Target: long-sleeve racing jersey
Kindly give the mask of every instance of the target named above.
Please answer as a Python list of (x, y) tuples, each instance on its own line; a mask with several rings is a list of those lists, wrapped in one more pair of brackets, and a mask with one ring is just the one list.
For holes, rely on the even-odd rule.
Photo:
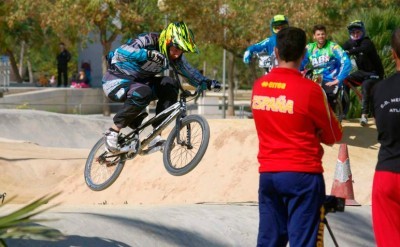
[(248, 47), (245, 52), (243, 57), (243, 61), (247, 64), (249, 63), (254, 53), (265, 53), (268, 55), (273, 55), (274, 53), (274, 48), (276, 45), (276, 34), (273, 35), (259, 42)]
[(305, 67), (310, 63), (314, 70), (314, 74), (322, 74), (323, 82), (330, 82), (338, 79), (341, 86), (343, 81), (349, 74), (352, 68), (352, 66), (349, 57), (339, 45), (333, 42), (328, 40), (322, 48), (318, 48), (317, 43), (318, 42), (310, 43), (306, 46), (306, 53), (299, 70), (304, 70)]
[(171, 66), (175, 72), (185, 77), (192, 86), (196, 87), (204, 82), (207, 78), (203, 76), (200, 72), (189, 64), (183, 55), (174, 61), (169, 60), (167, 66), (163, 66), (147, 59), (147, 50), (155, 50), (159, 51), (159, 33), (151, 32), (141, 34), (137, 37), (129, 40), (114, 51), (111, 55), (111, 65), (115, 67), (120, 72), (126, 75), (141, 79), (152, 77), (162, 72)]

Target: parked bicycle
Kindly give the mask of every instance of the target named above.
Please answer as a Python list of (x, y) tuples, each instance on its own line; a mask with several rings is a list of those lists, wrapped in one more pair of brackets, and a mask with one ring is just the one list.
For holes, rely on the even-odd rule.
[[(163, 154), (163, 163), (168, 173), (175, 176), (181, 176), (186, 174), (193, 170), (199, 163), (203, 157), (207, 149), (210, 136), (210, 129), (207, 120), (203, 117), (199, 115), (187, 115), (187, 107), (186, 102), (197, 98), (202, 92), (201, 86), (197, 87), (194, 93), (183, 89), (182, 85), (178, 82), (180, 90), (180, 97), (179, 101), (155, 116), (144, 122), (138, 127), (127, 134), (121, 133), (118, 138), (118, 142), (120, 147), (120, 151), (116, 153), (108, 152), (105, 147), (105, 142), (104, 137), (99, 140), (91, 150), (87, 159), (84, 172), (85, 181), (88, 187), (95, 191), (100, 191), (105, 189), (114, 183), (120, 174), (124, 166), (126, 161), (134, 158), (138, 155), (146, 155), (152, 153), (152, 149), (148, 147), (149, 143), (175, 120), (175, 124), (172, 128), (162, 150)], [(145, 119), (149, 114), (143, 111), (138, 117)], [(152, 123), (159, 123), (154, 129)]]

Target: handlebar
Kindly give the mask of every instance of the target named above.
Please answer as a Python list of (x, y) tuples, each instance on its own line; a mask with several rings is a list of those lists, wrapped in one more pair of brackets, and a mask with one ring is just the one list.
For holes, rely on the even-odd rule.
[(254, 53), (258, 60), (258, 67), (265, 69), (268, 72), (274, 67), (276, 66), (276, 59), (275, 55), (271, 54), (270, 56), (268, 53), (264, 52), (254, 52)]
[(184, 89), (181, 82), (179, 81), (181, 80), (176, 80), (178, 81), (178, 85), (180, 90), (182, 93), (181, 95), (184, 97), (198, 97), (202, 92), (203, 91), (202, 88), (201, 84), (198, 85), (193, 93), (191, 91)]

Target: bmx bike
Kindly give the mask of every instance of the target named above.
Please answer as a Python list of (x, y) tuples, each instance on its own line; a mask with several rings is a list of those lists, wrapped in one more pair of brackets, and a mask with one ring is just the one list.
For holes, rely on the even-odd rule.
[[(202, 116), (193, 114), (187, 116), (187, 107), (186, 102), (196, 98), (202, 93), (201, 84), (196, 88), (194, 93), (184, 89), (178, 80), (180, 92), (179, 101), (143, 123), (138, 127), (126, 134), (120, 133), (118, 137), (119, 152), (109, 152), (105, 147), (105, 141), (104, 137), (100, 138), (90, 151), (85, 165), (84, 174), (85, 181), (87, 185), (91, 190), (98, 191), (104, 190), (114, 183), (121, 173), (126, 161), (134, 158), (138, 155), (146, 155), (152, 153), (149, 143), (175, 120), (175, 123), (170, 132), (162, 150), (163, 154), (163, 163), (168, 173), (175, 176), (181, 176), (186, 174), (193, 170), (199, 163), (203, 157), (207, 149), (210, 136), (210, 129), (207, 120)], [(145, 119), (149, 113), (143, 112), (136, 117)]]
[[(345, 108), (344, 108), (350, 101), (349, 95), (347, 91), (344, 89), (343, 85), (340, 85), (336, 94), (335, 104), (335, 108), (333, 110), (336, 116), (340, 123), (342, 122), (342, 121), (345, 117)], [(309, 69), (304, 72), (304, 77), (305, 77), (317, 83), (322, 84), (322, 74), (314, 74), (314, 70), (318, 68), (311, 68), (313, 69)]]

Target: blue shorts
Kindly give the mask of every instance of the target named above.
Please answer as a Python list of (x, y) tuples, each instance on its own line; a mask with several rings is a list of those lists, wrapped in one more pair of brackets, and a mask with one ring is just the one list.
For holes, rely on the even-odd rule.
[(294, 172), (276, 172), (272, 173), (260, 173), (259, 190), (259, 224), (258, 241), (257, 246), (272, 246), (270, 247), (286, 246), (289, 241), (291, 247), (298, 247), (316, 246), (318, 241), (323, 241), (323, 233), (324, 227), (322, 221), (324, 218), (324, 213), (321, 209), (325, 199), (325, 182), (322, 174), (318, 174)]

